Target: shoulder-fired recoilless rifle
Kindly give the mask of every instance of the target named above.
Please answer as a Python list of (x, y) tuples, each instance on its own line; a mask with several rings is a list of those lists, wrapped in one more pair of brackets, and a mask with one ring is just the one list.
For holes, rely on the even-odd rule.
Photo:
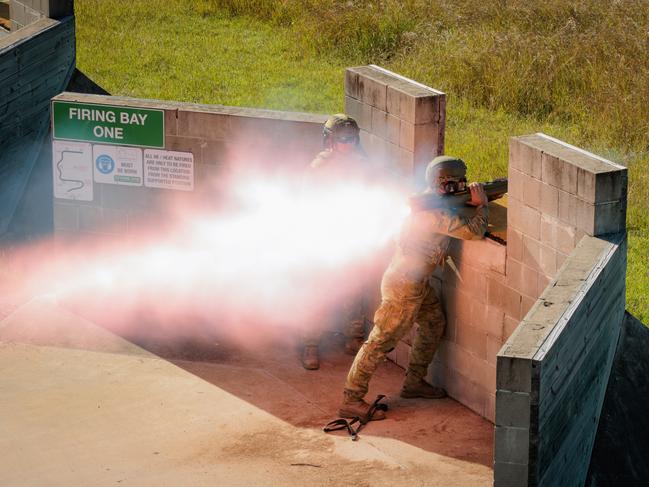
[[(412, 211), (423, 211), (438, 208), (449, 208), (465, 206), (471, 199), (471, 194), (468, 187), (464, 190), (449, 194), (442, 195), (431, 193), (423, 193), (411, 197), (409, 203)], [(508, 178), (500, 178), (482, 184), (489, 201), (501, 198), (508, 190)]]

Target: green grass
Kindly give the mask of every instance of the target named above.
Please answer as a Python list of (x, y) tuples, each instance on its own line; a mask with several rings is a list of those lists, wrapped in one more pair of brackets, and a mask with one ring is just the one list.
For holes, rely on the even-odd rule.
[(541, 131), (626, 165), (630, 175), (628, 223), (629, 234), (628, 309), (640, 319), (649, 324), (649, 273), (646, 262), (649, 252), (649, 97), (649, 10), (643, 0), (616, 2), (600, 0), (526, 2), (522, 0), (393, 0), (371, 1), (315, 0), (76, 0), (78, 67), (112, 94), (182, 101), (328, 113), (343, 110), (342, 83), (345, 66), (376, 63), (448, 93), (446, 152), (464, 157), (470, 164), (470, 175), (477, 180), (504, 175), (507, 165), (508, 137)]

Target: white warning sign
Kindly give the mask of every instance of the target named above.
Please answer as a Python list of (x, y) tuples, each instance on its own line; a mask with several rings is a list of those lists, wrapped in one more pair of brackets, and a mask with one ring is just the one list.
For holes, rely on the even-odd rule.
[(146, 149), (144, 152), (144, 184), (148, 187), (189, 191), (193, 191), (194, 187), (194, 167), (193, 154), (186, 152), (168, 151), (152, 149)]
[(117, 146), (99, 145), (93, 145), (93, 154), (94, 180), (99, 183), (138, 186), (142, 186), (143, 182), (143, 171), (142, 150), (138, 148)]
[(53, 140), (53, 174), (54, 194), (55, 198), (88, 201), (93, 201), (93, 159), (91, 143), (74, 142)]

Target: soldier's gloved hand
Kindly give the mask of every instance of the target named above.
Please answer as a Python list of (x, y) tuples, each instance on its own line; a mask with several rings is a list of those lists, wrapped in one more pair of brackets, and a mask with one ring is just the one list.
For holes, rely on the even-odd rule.
[(474, 182), (468, 185), (471, 193), (471, 200), (467, 203), (473, 206), (487, 206), (488, 202), (488, 198), (485, 191), (482, 183)]

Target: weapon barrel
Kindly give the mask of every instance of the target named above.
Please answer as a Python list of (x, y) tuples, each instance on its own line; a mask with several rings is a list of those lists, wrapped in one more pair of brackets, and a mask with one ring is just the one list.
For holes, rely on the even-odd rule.
[[(444, 207), (457, 207), (466, 205), (471, 198), (470, 191), (468, 188), (464, 190), (450, 195), (438, 195), (427, 193), (414, 196), (410, 198), (410, 206), (413, 211), (423, 211), (429, 209)], [(489, 201), (501, 198), (508, 191), (508, 178), (500, 178), (495, 180), (483, 183), (484, 189)]]

